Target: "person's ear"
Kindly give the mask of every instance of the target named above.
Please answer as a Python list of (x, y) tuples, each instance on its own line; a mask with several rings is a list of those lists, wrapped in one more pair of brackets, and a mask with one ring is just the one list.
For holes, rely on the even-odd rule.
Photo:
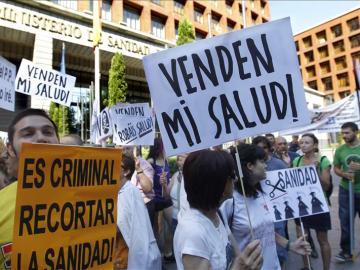
[(17, 157), (16, 152), (12, 144), (8, 143), (7, 146), (7, 152), (9, 156), (10, 157), (14, 158)]
[(249, 161), (246, 165), (247, 169), (252, 172), (254, 167), (254, 164), (250, 162)]

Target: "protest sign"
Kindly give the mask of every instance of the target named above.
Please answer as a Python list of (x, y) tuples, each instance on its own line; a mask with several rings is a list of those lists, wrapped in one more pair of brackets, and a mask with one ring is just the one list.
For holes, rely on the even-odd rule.
[(97, 127), (97, 134), (96, 138), (97, 142), (105, 139), (113, 135), (113, 128), (109, 110), (110, 109), (106, 108), (101, 111), (100, 115), (98, 115), (97, 120), (96, 129)]
[(15, 91), (25, 94), (33, 96), (42, 97), (50, 100), (59, 104), (68, 106), (69, 107), (72, 100), (72, 91), (75, 85), (76, 78), (72, 76), (64, 74), (55, 70), (47, 68), (37, 65), (23, 58), (15, 81)]
[(16, 66), (8, 61), (4, 58), (0, 56), (0, 108), (2, 108), (10, 111), (14, 111), (15, 109), (15, 90), (14, 85), (16, 73)]
[(153, 145), (155, 136), (155, 128), (152, 110), (150, 108), (148, 103), (144, 103), (124, 104), (119, 103), (114, 106), (110, 108), (110, 114), (112, 121), (113, 125), (114, 137), (114, 142), (119, 145)]
[(113, 269), (113, 253), (115, 246), (117, 214), (117, 194), (120, 186), (121, 164), (121, 150), (116, 149), (96, 148), (96, 155), (94, 155), (94, 148), (38, 144), (23, 144), (20, 158), (13, 238), (12, 269)]
[(261, 185), (264, 192), (264, 197), (268, 206), (273, 213), (273, 217), (274, 221), (279, 221), (329, 212), (328, 206), (321, 186), (317, 171), (315, 166), (302, 166), (304, 167), (299, 167), (267, 172), (266, 180), (262, 181)]
[(304, 125), (309, 123), (309, 116), (307, 112), (302, 80), (299, 70), (298, 62), (289, 19), (288, 18), (217, 36), (213, 38), (199, 41), (149, 55), (143, 58), (146, 76), (149, 86), (159, 126), (167, 156), (198, 150), (233, 140), (259, 134), (286, 129), (290, 127)]

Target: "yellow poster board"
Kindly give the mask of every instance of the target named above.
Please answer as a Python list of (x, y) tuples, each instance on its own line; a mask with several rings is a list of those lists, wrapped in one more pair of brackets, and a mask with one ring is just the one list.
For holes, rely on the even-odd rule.
[(116, 235), (117, 196), (120, 185), (121, 165), (122, 154), (120, 149), (112, 149), (39, 144), (23, 144), (19, 164), (19, 173), (13, 239), (12, 269), (112, 269)]

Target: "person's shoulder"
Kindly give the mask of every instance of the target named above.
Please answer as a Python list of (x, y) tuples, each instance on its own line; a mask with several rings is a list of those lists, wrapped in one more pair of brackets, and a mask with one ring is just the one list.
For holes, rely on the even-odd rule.
[(292, 151), (288, 151), (289, 156), (293, 158), (294, 158), (301, 156), (297, 153)]
[(5, 198), (2, 196), (6, 196), (11, 195), (15, 193), (16, 195), (17, 189), (17, 185), (18, 181), (16, 181), (8, 185), (2, 189), (0, 191), (1, 196), (0, 197), (3, 198)]
[(278, 169), (283, 169), (287, 168), (287, 167), (284, 161), (273, 155), (272, 158), (271, 162), (273, 162), (273, 163), (276, 167)]

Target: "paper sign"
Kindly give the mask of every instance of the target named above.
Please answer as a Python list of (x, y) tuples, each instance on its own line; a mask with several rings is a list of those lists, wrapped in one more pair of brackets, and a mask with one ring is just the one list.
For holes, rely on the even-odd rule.
[(15, 94), (14, 85), (16, 73), (16, 66), (8, 61), (4, 58), (0, 56), (0, 108), (11, 111), (15, 111)]
[(97, 142), (98, 142), (107, 138), (113, 135), (113, 127), (110, 115), (109, 109), (107, 108), (106, 108), (101, 111), (100, 115), (98, 115), (97, 120), (96, 129), (97, 127)]
[(75, 85), (76, 78), (72, 76), (64, 74), (55, 70), (46, 68), (35, 64), (28, 60), (22, 59), (21, 65), (16, 78), (15, 85), (15, 90), (18, 92), (29, 95), (34, 96), (45, 98), (62, 105), (65, 105), (69, 107), (72, 100), (72, 91)]
[(113, 149), (37, 144), (23, 144), (20, 158), (17, 195), (13, 236), (12, 269), (113, 269), (113, 252), (115, 248), (117, 213), (117, 196), (120, 184), (121, 166), (121, 150)]
[(152, 110), (150, 108), (148, 103), (124, 104), (120, 103), (110, 108), (110, 113), (113, 125), (114, 137), (114, 142), (118, 145), (153, 145), (155, 136), (155, 128)]
[(261, 185), (264, 192), (264, 197), (268, 206), (273, 213), (273, 217), (274, 221), (280, 221), (322, 213), (329, 212), (328, 206), (321, 186), (317, 171), (315, 166), (306, 166), (302, 167), (299, 167), (267, 172), (267, 176), (266, 180), (262, 181)]
[(145, 71), (167, 156), (198, 150), (221, 144), (236, 139), (280, 130), (309, 123), (309, 116), (307, 112), (305, 97), (289, 17), (257, 26), (184, 45), (143, 57)]

